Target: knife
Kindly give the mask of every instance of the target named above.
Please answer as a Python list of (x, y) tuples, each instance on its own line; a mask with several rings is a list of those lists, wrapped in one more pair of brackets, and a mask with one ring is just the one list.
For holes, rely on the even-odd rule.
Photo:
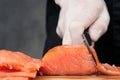
[(84, 40), (84, 42), (89, 52), (92, 56), (93, 59), (95, 63), (96, 66), (98, 61), (96, 55), (96, 54), (93, 53), (92, 49), (91, 49), (87, 39), (85, 35), (86, 34), (82, 34), (82, 36)]

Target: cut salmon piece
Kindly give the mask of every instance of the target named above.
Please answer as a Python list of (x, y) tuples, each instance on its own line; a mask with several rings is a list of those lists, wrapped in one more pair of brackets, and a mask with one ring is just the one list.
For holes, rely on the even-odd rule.
[(99, 73), (107, 75), (118, 76), (120, 76), (120, 67), (119, 66), (111, 65), (107, 63), (101, 63), (98, 58), (97, 55), (97, 54), (94, 48), (92, 46), (91, 48), (97, 63), (96, 67), (98, 72)]
[(29, 56), (28, 56), (21, 52), (15, 52), (7, 50), (0, 50), (0, 70), (3, 70), (5, 67), (5, 69), (14, 70), (21, 71), (30, 72), (39, 70), (40, 66), (40, 60), (39, 59), (35, 59)]
[(5, 79), (8, 78), (8, 79), (9, 80), (9, 77), (11, 80), (13, 76), (13, 80), (17, 78), (14, 77), (19, 77), (19, 79), (22, 79), (23, 76), (23, 79), (31, 78), (35, 78), (38, 70), (39, 70), (41, 62), (39, 59), (36, 59), (29, 56), (21, 52), (15, 52), (7, 50), (0, 50), (0, 77), (4, 77)]
[(35, 78), (36, 76), (37, 71), (32, 72), (28, 72), (16, 71), (0, 71), (0, 77), (28, 77)]
[(42, 62), (41, 66), (40, 71), (41, 72), (44, 74), (51, 75), (77, 75), (92, 74), (97, 72), (97, 70), (94, 62), (92, 57), (87, 48), (85, 45), (77, 45), (73, 46), (74, 45), (70, 46), (59, 46), (55, 47), (48, 51), (45, 55), (41, 60)]
[(115, 76), (120, 76), (120, 67), (118, 66), (113, 65), (109, 65), (108, 63), (103, 64), (99, 63), (97, 66), (98, 72), (102, 73), (103, 74)]
[(0, 80), (30, 80), (30, 78), (26, 77), (0, 77)]
[(18, 80), (27, 80), (31, 78), (35, 78), (38, 70), (40, 74), (53, 75), (85, 75), (89, 74), (100, 73), (108, 75), (119, 75), (120, 77), (120, 67), (114, 65), (112, 66), (106, 63), (104, 64), (100, 63), (100, 62), (97, 56), (96, 52), (94, 48), (91, 48), (95, 56), (96, 62), (97, 60), (97, 66), (95, 63), (93, 59), (91, 54), (89, 52), (86, 46), (84, 45), (75, 45), (67, 46), (63, 45), (65, 46), (57, 46), (48, 51), (42, 59), (36, 59), (24, 54), (25, 53), (20, 52), (16, 52), (5, 50), (0, 50), (0, 79), (15, 80), (18, 78), (20, 79)]
[(39, 72), (47, 75), (84, 75), (88, 74), (99, 73), (107, 75), (113, 75), (117, 76), (119, 75), (120, 77), (120, 67), (118, 66), (112, 65), (107, 64), (109, 63), (102, 64), (99, 60), (96, 53), (95, 49), (92, 47), (91, 46), (92, 51), (95, 56), (95, 57), (97, 64), (96, 66), (95, 64), (91, 54), (88, 51), (86, 46), (84, 45), (79, 45), (75, 46), (71, 45), (72, 46), (58, 46), (53, 48), (47, 52), (41, 60), (42, 62), (41, 67)]

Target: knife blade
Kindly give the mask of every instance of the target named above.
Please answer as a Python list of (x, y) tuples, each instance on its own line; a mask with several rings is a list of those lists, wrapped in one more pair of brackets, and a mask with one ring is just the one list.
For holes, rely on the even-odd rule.
[(92, 50), (91, 49), (87, 39), (83, 33), (82, 36), (84, 40), (84, 42), (89, 52), (92, 56), (93, 59), (95, 63), (96, 66), (97, 64), (97, 60)]

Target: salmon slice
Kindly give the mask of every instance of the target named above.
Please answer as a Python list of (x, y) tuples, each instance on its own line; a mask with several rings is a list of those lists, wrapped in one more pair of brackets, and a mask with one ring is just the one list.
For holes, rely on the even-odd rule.
[(10, 72), (6, 71), (0, 71), (0, 77), (28, 77), (35, 78), (36, 76), (37, 71), (31, 72), (26, 72), (18, 71), (20, 72), (16, 71), (8, 71)]
[(24, 54), (25, 53), (19, 52), (15, 52), (7, 50), (0, 50), (0, 70), (3, 70), (5, 67), (5, 69), (14, 70), (21, 71), (30, 72), (39, 70), (40, 66), (40, 60), (38, 59), (33, 58)]
[(105, 74), (106, 75), (119, 76), (120, 76), (120, 67), (119, 66), (111, 65), (107, 63), (101, 63), (98, 58), (97, 55), (97, 54), (94, 48), (91, 47), (95, 58), (97, 63), (97, 67), (96, 65), (98, 73)]
[(26, 77), (0, 77), (0, 80), (30, 80), (30, 78)]
[(6, 79), (7, 77), (7, 80), (12, 80), (12, 78), (16, 80), (16, 77), (20, 77), (17, 79), (25, 79), (25, 80), (29, 78), (35, 78), (38, 70), (39, 70), (41, 62), (39, 59), (36, 59), (24, 54), (25, 53), (19, 52), (15, 52), (7, 50), (0, 50), (0, 77), (4, 77)]
[(40, 70), (40, 74), (42, 72), (43, 74), (52, 75), (77, 75), (92, 74), (97, 72), (97, 70), (95, 64), (91, 55), (88, 51), (87, 47), (84, 45), (77, 45), (73, 46), (73, 45), (71, 46), (59, 46), (55, 47), (48, 51), (45, 55), (41, 60), (42, 62)]
[(115, 76), (120, 76), (120, 67), (118, 66), (113, 65), (109, 65), (108, 63), (103, 64), (99, 63), (97, 67), (98, 71), (99, 72), (103, 74)]

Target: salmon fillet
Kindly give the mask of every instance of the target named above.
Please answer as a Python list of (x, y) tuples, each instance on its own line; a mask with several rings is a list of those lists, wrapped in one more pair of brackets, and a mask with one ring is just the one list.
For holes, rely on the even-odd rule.
[(88, 51), (87, 47), (83, 45), (77, 45), (75, 46), (59, 46), (55, 47), (47, 52), (43, 58), (41, 59), (42, 63), (40, 70), (40, 72), (44, 73), (42, 74), (53, 75), (77, 75), (92, 74), (97, 72), (96, 67), (93, 60), (91, 55)]
[(109, 65), (108, 63), (103, 64), (102, 62), (101, 64), (97, 56), (95, 49), (91, 47), (92, 50), (95, 55), (97, 63), (97, 67), (95, 64), (91, 54), (88, 51), (87, 47), (84, 45), (71, 45), (69, 46), (58, 46), (53, 48), (47, 52), (41, 60), (42, 64), (41, 65), (40, 71), (39, 69), (40, 74), (42, 73), (46, 75), (84, 75), (98, 73), (108, 75), (119, 75), (120, 77), (120, 67), (118, 66), (113, 65)]

